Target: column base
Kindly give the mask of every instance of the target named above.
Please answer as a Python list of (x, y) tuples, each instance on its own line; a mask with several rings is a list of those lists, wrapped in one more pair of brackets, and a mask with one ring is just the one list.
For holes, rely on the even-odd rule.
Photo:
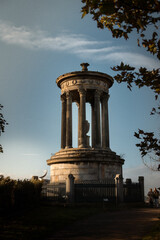
[(65, 149), (74, 148), (71, 146), (66, 146)]
[(95, 145), (94, 149), (95, 148), (102, 149), (101, 145), (99, 144), (100, 145)]
[(83, 144), (81, 144), (77, 147), (80, 148), (87, 148), (87, 146)]
[(102, 147), (102, 149), (109, 151), (111, 151), (110, 147)]

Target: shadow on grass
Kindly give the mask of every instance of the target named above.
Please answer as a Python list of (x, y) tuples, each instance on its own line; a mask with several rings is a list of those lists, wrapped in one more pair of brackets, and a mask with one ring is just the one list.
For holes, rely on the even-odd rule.
[[(141, 240), (160, 240), (160, 222), (159, 220), (151, 230), (149, 234), (142, 238), (144, 239)], [(159, 218), (160, 220), (160, 215)]]
[(31, 209), (18, 211), (9, 212), (0, 217), (0, 239), (7, 240), (33, 240), (31, 239), (38, 240), (45, 239), (65, 226), (72, 223), (76, 221), (90, 216), (102, 211), (103, 208), (95, 205), (77, 206), (54, 205), (50, 203), (44, 202), (39, 206), (35, 207)]
[[(82, 220), (105, 211), (117, 211), (130, 208), (147, 207), (143, 204), (122, 204), (118, 205), (112, 204), (106, 204), (102, 203), (98, 204), (78, 204), (73, 206), (62, 204), (53, 204), (53, 202), (44, 201), (38, 206), (34, 207), (30, 209), (16, 210), (11, 212), (9, 211), (1, 216), (0, 214), (0, 239), (7, 240), (33, 240), (31, 239), (38, 240), (43, 240), (48, 238), (60, 230), (67, 225), (69, 225), (76, 221)], [(160, 229), (160, 223), (152, 232), (150, 236), (146, 236), (143, 240), (156, 240), (160, 238), (150, 238), (155, 236)]]

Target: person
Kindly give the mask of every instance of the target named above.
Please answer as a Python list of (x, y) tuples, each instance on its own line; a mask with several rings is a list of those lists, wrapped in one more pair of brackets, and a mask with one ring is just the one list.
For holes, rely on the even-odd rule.
[(148, 193), (149, 201), (150, 206), (153, 206), (153, 194), (152, 187)]
[(157, 207), (159, 206), (159, 192), (155, 187), (154, 189), (153, 196), (154, 202), (154, 206)]

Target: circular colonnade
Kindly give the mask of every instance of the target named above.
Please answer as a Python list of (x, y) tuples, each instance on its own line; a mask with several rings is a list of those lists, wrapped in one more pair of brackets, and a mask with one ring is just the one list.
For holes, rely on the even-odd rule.
[[(109, 95), (109, 88), (113, 85), (113, 81), (112, 77), (104, 73), (92, 71), (88, 71), (89, 63), (81, 63), (82, 71), (77, 71), (61, 75), (57, 78), (56, 82), (61, 91), (62, 112), (61, 121), (61, 150), (51, 157), (46, 163), (52, 168), (50, 172), (51, 178), (51, 182), (63, 182), (69, 174), (73, 174), (76, 180), (104, 180), (110, 178), (114, 178), (116, 174), (122, 174), (122, 166), (124, 162), (116, 153), (110, 150), (109, 139), (108, 103)], [(76, 102), (78, 109), (78, 147), (73, 149), (72, 144), (72, 102)], [(89, 130), (89, 124), (86, 118), (86, 103), (90, 103), (91, 107), (91, 147), (89, 143), (89, 137), (87, 134)]]

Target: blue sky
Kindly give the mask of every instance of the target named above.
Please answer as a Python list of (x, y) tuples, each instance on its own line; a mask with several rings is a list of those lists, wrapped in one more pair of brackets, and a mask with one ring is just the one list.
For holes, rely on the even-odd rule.
[[(44, 170), (47, 169), (49, 178), (49, 168), (45, 161), (54, 153), (60, 150), (60, 139), (61, 111), (60, 90), (56, 85), (55, 81), (58, 76), (68, 72), (81, 70), (80, 63), (86, 62), (90, 63), (89, 70), (103, 72), (113, 76), (114, 74), (110, 67), (123, 61), (128, 63), (136, 67), (143, 66), (151, 69), (159, 67), (159, 62), (142, 48), (137, 47), (135, 33), (131, 34), (131, 38), (127, 41), (120, 39), (113, 39), (111, 33), (107, 30), (103, 30), (97, 29), (96, 24), (89, 15), (82, 19), (80, 11), (82, 5), (80, 0), (26, 0), (19, 0), (9, 1), (0, 0), (0, 7), (0, 102), (4, 107), (3, 113), (9, 124), (6, 128), (5, 132), (1, 137), (1, 143), (4, 149), (4, 153), (0, 155), (0, 173), (16, 178), (29, 178), (33, 175), (42, 175)], [(120, 85), (115, 82), (113, 86), (110, 90), (109, 109), (110, 133), (110, 141), (111, 149), (119, 154), (124, 154), (125, 159), (124, 172), (124, 177), (130, 177), (134, 180), (137, 180), (139, 175), (144, 175), (146, 180), (146, 187), (153, 185), (157, 185), (159, 181), (159, 173), (148, 170), (142, 163), (141, 157), (139, 152), (135, 145), (137, 141), (133, 136), (135, 131), (139, 128), (149, 131), (158, 130), (160, 126), (158, 117), (154, 117), (149, 115), (153, 106), (155, 106), (154, 95), (151, 90), (145, 88), (141, 89), (133, 88), (132, 93), (128, 90), (125, 84)], [(73, 106), (74, 129), (75, 129), (77, 116), (75, 106)], [(76, 145), (76, 134), (73, 129), (74, 134), (73, 138), (74, 145)], [(88, 109), (87, 114), (88, 121), (90, 118), (90, 113)]]

